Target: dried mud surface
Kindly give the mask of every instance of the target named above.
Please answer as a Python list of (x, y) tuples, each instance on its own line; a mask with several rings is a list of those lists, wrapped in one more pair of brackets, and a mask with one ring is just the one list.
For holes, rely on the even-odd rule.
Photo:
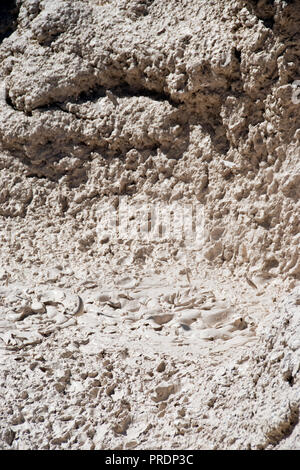
[[(0, 7), (0, 423), (0, 449), (299, 449), (300, 363), (300, 291), (299, 222), (300, 168), (299, 164), (300, 114), (300, 9), (298, 1), (196, 0), (112, 0), (86, 1), (19, 0)], [(114, 238), (108, 228), (111, 207), (117, 208), (121, 197), (133, 211), (137, 204), (188, 204), (203, 208), (204, 238), (199, 245), (180, 238), (146, 240)]]

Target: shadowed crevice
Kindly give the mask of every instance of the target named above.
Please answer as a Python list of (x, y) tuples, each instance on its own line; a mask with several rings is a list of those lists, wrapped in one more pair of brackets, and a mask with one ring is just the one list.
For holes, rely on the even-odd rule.
[(0, 44), (5, 38), (10, 36), (17, 28), (17, 21), (20, 5), (20, 0), (1, 0), (0, 7)]

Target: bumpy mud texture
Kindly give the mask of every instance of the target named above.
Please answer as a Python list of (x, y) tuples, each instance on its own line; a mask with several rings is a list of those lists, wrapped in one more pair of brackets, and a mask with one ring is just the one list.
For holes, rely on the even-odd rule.
[[(0, 3), (0, 221), (1, 227), (0, 348), (3, 383), (0, 400), (7, 400), (0, 406), (0, 448), (264, 448), (293, 448), (299, 444), (299, 380), (300, 180), (300, 6), (298, 1), (210, 0), (23, 0)], [(107, 208), (117, 208), (120, 195), (130, 204), (181, 203), (203, 208), (204, 237), (198, 247), (177, 239), (151, 242), (110, 237)]]

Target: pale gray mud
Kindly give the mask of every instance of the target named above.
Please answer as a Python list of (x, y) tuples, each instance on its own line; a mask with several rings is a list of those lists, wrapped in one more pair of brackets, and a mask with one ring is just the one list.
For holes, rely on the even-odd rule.
[(296, 449), (300, 442), (300, 291), (299, 222), (300, 168), (299, 164), (300, 114), (300, 6), (298, 1), (268, 0), (169, 0), (18, 0), (0, 6), (0, 449)]

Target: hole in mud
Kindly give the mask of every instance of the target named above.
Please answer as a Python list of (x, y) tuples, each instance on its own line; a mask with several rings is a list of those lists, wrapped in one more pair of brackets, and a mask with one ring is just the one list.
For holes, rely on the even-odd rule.
[(237, 59), (240, 64), (241, 62), (241, 51), (239, 51), (239, 50), (235, 48), (234, 50), (234, 54)]
[(270, 29), (273, 29), (275, 22), (273, 18), (268, 18), (270, 19), (264, 19), (262, 20), (264, 25), (266, 25), (264, 26)]
[(16, 107), (14, 106), (10, 97), (6, 91), (5, 100), (6, 104), (12, 108), (16, 111), (17, 111)]
[(290, 386), (292, 387), (294, 384), (294, 377), (291, 375), (287, 380)]

